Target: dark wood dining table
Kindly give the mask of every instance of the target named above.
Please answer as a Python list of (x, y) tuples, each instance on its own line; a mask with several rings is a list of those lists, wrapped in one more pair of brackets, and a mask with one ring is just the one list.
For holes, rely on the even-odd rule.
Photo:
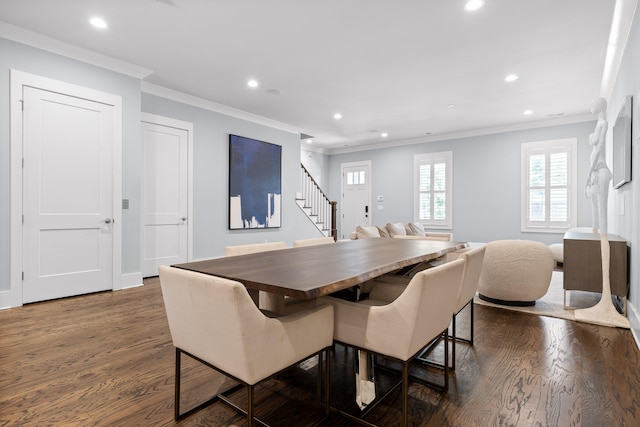
[[(330, 244), (285, 249), (178, 264), (172, 266), (238, 281), (244, 284), (257, 303), (259, 291), (267, 292), (268, 298), (261, 302), (261, 308), (280, 314), (285, 314), (285, 296), (304, 300), (308, 300), (331, 294), (358, 285), (387, 273), (439, 258), (450, 252), (468, 247), (465, 242), (388, 238), (370, 238), (337, 242)], [(375, 399), (377, 393), (372, 379), (371, 368), (366, 352), (359, 352), (357, 367), (355, 402), (362, 408)]]
[(371, 238), (357, 240), (341, 241), (331, 244), (293, 248), (191, 262), (173, 265), (175, 267), (234, 280), (241, 282), (251, 291), (262, 291), (281, 296), (287, 296), (299, 299), (313, 299), (352, 287), (384, 274), (406, 267), (441, 257), (449, 252), (461, 249), (467, 246), (466, 242), (386, 238)]

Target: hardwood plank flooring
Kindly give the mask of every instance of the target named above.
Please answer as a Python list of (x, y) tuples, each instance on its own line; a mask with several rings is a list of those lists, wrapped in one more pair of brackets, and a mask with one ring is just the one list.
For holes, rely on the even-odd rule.
[[(143, 287), (115, 292), (107, 292), (33, 304), (0, 312), (0, 426), (245, 426), (246, 420), (219, 401), (178, 423), (173, 422), (174, 353), (157, 278), (147, 279)], [(476, 305), (475, 346), (458, 344), (456, 371), (450, 375), (450, 390), (443, 394), (417, 383), (410, 385), (410, 423), (415, 426), (640, 426), (640, 354), (630, 331), (585, 324)], [(354, 424), (335, 414), (324, 420), (315, 395), (315, 366), (295, 368), (256, 389), (256, 410), (259, 417), (275, 426), (350, 426)], [(183, 362), (183, 405), (185, 409), (221, 390), (229, 388), (234, 383), (184, 357)], [(337, 346), (332, 365), (332, 393), (335, 401), (352, 408), (353, 376), (350, 353)], [(371, 422), (390, 426), (399, 424), (400, 393), (395, 392), (366, 418)], [(466, 331), (469, 315), (466, 309), (459, 321), (459, 331)], [(244, 405), (244, 391), (233, 393), (233, 398)], [(441, 356), (441, 348), (432, 357)]]

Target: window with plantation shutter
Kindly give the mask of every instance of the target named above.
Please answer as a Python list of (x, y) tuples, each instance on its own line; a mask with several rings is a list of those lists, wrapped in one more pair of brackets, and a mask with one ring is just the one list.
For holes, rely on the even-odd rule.
[(577, 184), (576, 179), (577, 139), (567, 139), (527, 143), (521, 145), (522, 181), (522, 232), (563, 232), (576, 225)]
[(452, 225), (452, 152), (445, 152), (414, 155), (415, 192), (414, 201), (414, 221), (432, 228), (445, 228), (450, 229)]

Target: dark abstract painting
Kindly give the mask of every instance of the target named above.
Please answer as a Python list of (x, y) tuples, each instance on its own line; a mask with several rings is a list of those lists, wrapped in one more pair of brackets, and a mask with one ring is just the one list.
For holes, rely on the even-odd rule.
[(229, 135), (229, 229), (276, 228), (281, 226), (281, 146), (253, 139), (235, 135)]

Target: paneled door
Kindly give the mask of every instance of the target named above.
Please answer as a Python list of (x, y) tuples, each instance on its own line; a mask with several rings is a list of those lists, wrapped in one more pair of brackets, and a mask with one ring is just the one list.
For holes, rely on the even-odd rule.
[(105, 290), (113, 288), (114, 160), (114, 108), (110, 105), (40, 89), (24, 86), (23, 95), (23, 302), (27, 303)]
[(369, 161), (359, 163), (348, 163), (342, 165), (342, 209), (341, 238), (346, 239), (349, 235), (358, 225), (363, 226), (369, 226), (371, 223), (371, 166)]
[(143, 234), (143, 277), (158, 276), (158, 266), (188, 262), (188, 145), (189, 131), (185, 129), (142, 121), (143, 158), (143, 191), (142, 198)]

